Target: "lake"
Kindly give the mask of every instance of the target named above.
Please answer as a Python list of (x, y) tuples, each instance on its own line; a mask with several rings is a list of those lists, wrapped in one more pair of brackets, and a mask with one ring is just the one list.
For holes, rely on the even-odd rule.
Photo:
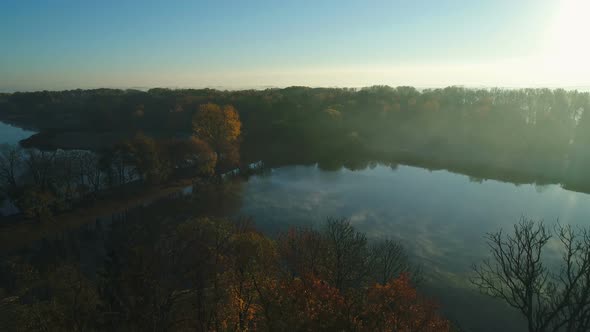
[[(18, 144), (20, 140), (27, 138), (36, 132), (26, 130), (1, 122), (0, 123), (0, 145), (7, 144), (11, 145)], [(9, 215), (17, 212), (16, 208), (11, 204), (0, 198), (0, 217), (3, 215)]]
[(35, 132), (27, 130), (22, 129), (2, 122), (0, 122), (0, 144), (17, 144), (21, 140), (27, 138), (35, 133)]
[(495, 181), (473, 181), (468, 176), (442, 171), (432, 171), (403, 165), (393, 169), (386, 166), (375, 165), (364, 170), (354, 171), (343, 169), (336, 171), (324, 171), (315, 166), (293, 166), (274, 169), (267, 175), (251, 177), (242, 189), (242, 206), (238, 214), (244, 216), (252, 216), (260, 228), (271, 233), (286, 229), (291, 225), (320, 226), (327, 216), (349, 218), (354, 226), (371, 238), (392, 238), (402, 243), (421, 266), (426, 277), (425, 290), (438, 298), (448, 316), (458, 320), (464, 328), (480, 331), (519, 331), (526, 327), (518, 315), (500, 302), (482, 296), (472, 289), (468, 280), (472, 265), (487, 257), (484, 234), (501, 229), (510, 230), (522, 215), (552, 223), (558, 219), (562, 223), (590, 225), (590, 195), (565, 190), (558, 186), (517, 185)]

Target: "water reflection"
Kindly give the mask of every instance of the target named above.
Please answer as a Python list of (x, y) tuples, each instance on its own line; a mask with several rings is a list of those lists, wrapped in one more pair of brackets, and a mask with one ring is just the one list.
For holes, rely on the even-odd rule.
[(22, 129), (22, 128), (17, 127), (1, 122), (0, 123), (0, 144), (18, 144), (19, 141), (29, 137), (35, 133), (35, 132)]
[[(327, 216), (349, 217), (358, 229), (373, 238), (393, 238), (403, 243), (423, 266), (429, 283), (426, 287), (437, 294), (450, 316), (460, 319), (466, 327), (472, 327), (478, 330), (520, 330), (519, 317), (499, 303), (480, 296), (470, 289), (468, 281), (471, 265), (488, 255), (482, 235), (502, 228), (509, 230), (523, 213), (533, 218), (542, 218), (549, 222), (559, 219), (561, 223), (588, 224), (590, 212), (590, 195), (567, 191), (556, 185), (543, 185), (542, 190), (536, 185), (517, 185), (495, 181), (472, 181), (469, 177), (444, 171), (430, 171), (416, 167), (400, 166), (395, 170), (387, 166), (378, 166), (358, 171), (345, 170), (326, 171), (316, 166), (294, 166), (275, 169), (270, 175), (251, 178), (244, 187), (242, 207), (238, 214), (252, 216), (260, 227), (272, 233), (292, 225), (318, 225)], [(489, 325), (490, 312), (473, 310), (476, 302), (493, 312), (495, 324)], [(487, 321), (486, 326), (480, 326), (483, 321)]]
[(272, 169), (263, 174), (250, 177), (247, 181), (233, 180), (222, 186), (201, 183), (166, 197), (80, 227), (76, 230), (55, 232), (30, 250), (36, 262), (48, 264), (59, 257), (76, 256), (90, 274), (109, 250), (116, 250), (118, 244), (141, 235), (148, 241), (167, 227), (193, 216), (208, 215), (242, 217), (252, 217), (260, 229), (272, 235), (291, 226), (318, 226), (329, 216), (350, 218), (355, 227), (372, 238), (392, 238), (401, 242), (422, 266), (428, 282), (423, 287), (430, 294), (438, 298), (448, 316), (459, 321), (464, 328), (482, 331), (519, 331), (522, 327), (522, 321), (517, 313), (498, 302), (479, 295), (470, 288), (467, 281), (471, 265), (487, 255), (483, 235), (501, 228), (508, 229), (522, 214), (551, 221), (559, 218), (562, 223), (587, 224), (590, 213), (590, 196), (565, 190), (555, 185), (536, 186), (532, 185), (517, 185), (495, 181), (474, 181), (466, 176), (443, 171), (430, 171), (420, 168), (404, 166), (394, 167), (374, 164), (362, 170), (354, 171), (341, 168), (330, 172), (318, 166), (291, 166)]
[[(0, 123), (0, 146), (5, 144), (10, 145), (18, 144), (20, 140), (27, 138), (36, 132), (26, 130), (1, 122)], [(15, 206), (7, 201), (0, 198), (0, 216), (13, 214), (17, 212), (17, 210)]]
[[(502, 228), (508, 228), (522, 215), (553, 221), (558, 218), (565, 223), (588, 223), (586, 219), (590, 212), (590, 195), (567, 191), (555, 185), (548, 185), (541, 191), (533, 185), (516, 185), (494, 181), (472, 182), (468, 177), (444, 171), (429, 171), (415, 167), (401, 166), (395, 171), (382, 165), (358, 171), (341, 170), (335, 171), (325, 171), (313, 166), (292, 166), (273, 170), (270, 175), (252, 177), (244, 187), (242, 207), (238, 214), (253, 216), (261, 227), (270, 230), (296, 225), (321, 222), (326, 216), (340, 216), (350, 218), (357, 227), (371, 237), (395, 237), (404, 242), (422, 259), (437, 257), (437, 265), (445, 266), (445, 270), (464, 271), (466, 266), (462, 261), (481, 256), (486, 251), (481, 240), (483, 234)], [(464, 247), (472, 248), (466, 253)], [(441, 261), (438, 257), (448, 257)]]

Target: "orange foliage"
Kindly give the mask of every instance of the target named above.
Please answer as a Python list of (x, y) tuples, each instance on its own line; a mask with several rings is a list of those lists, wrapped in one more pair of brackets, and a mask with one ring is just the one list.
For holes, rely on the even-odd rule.
[(233, 106), (229, 105), (221, 107), (218, 104), (209, 103), (199, 106), (199, 110), (193, 118), (193, 129), (196, 137), (202, 140), (208, 144), (216, 155), (216, 161), (221, 163), (216, 166), (224, 168), (231, 168), (239, 163), (239, 140), (241, 132), (241, 124), (238, 113)]
[(284, 323), (283, 330), (313, 331), (336, 331), (347, 330), (350, 325), (345, 314), (346, 312), (346, 302), (344, 297), (340, 293), (338, 289), (319, 279), (314, 277), (306, 278), (284, 279), (275, 283), (274, 292), (274, 306), (280, 309), (278, 311), (283, 315), (275, 318), (279, 323), (275, 323), (273, 327), (277, 328)]
[(373, 331), (434, 331), (438, 332), (450, 330), (449, 322), (441, 318), (436, 312), (437, 306), (430, 301), (426, 300), (419, 295), (416, 290), (411, 284), (408, 274), (402, 274), (401, 276), (384, 285), (376, 284), (369, 289), (367, 295), (367, 303), (363, 314), (365, 329)]
[(196, 156), (198, 169), (201, 174), (210, 175), (214, 173), (216, 162), (217, 164), (217, 156), (208, 144), (204, 141), (196, 137), (192, 137), (189, 142), (189, 151), (193, 153), (194, 156)]
[(225, 145), (235, 143), (239, 138), (241, 131), (241, 124), (238, 113), (233, 106), (229, 105), (223, 106), (223, 108), (216, 104), (210, 103), (199, 106), (199, 110), (193, 120), (193, 128), (197, 136), (208, 142), (216, 150)]
[(324, 250), (322, 246), (323, 245), (321, 237), (319, 233), (311, 229), (296, 229), (292, 228), (280, 236), (278, 243), (279, 250), (282, 258), (285, 262), (288, 268), (293, 272), (299, 275), (313, 275), (317, 276), (322, 273), (319, 270), (319, 261)]
[(223, 279), (226, 284), (227, 296), (227, 304), (223, 310), (222, 323), (225, 327), (231, 330), (256, 330), (259, 325), (264, 324), (263, 305), (262, 293), (272, 285), (276, 275), (273, 267), (277, 265), (276, 247), (274, 241), (253, 230), (246, 228), (238, 231), (229, 238), (231, 258), (226, 261), (228, 269), (223, 275)]
[[(404, 274), (384, 285), (376, 284), (370, 287), (363, 286), (340, 289), (321, 278), (321, 274), (314, 271), (320, 265), (316, 261), (324, 251), (319, 242), (318, 233), (310, 229), (292, 230), (279, 238), (278, 243), (259, 233), (248, 224), (221, 224), (205, 219), (196, 224), (185, 224), (179, 234), (191, 239), (196, 230), (203, 239), (223, 239), (223, 249), (210, 249), (216, 253), (212, 259), (216, 263), (209, 266), (215, 277), (209, 288), (214, 299), (212, 307), (215, 324), (210, 325), (211, 330), (253, 331), (258, 330), (281, 331), (396, 331), (404, 332), (415, 331), (449, 331), (451, 325), (438, 315), (436, 305), (421, 297), (411, 283), (408, 275)], [(285, 269), (295, 269), (296, 278), (290, 273), (285, 273)]]

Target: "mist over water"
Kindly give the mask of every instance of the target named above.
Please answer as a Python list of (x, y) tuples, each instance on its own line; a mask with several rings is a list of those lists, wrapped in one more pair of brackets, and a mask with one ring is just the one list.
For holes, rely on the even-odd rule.
[(391, 238), (403, 244), (422, 267), (426, 280), (425, 288), (436, 295), (449, 317), (459, 319), (465, 326), (481, 330), (520, 330), (520, 318), (507, 309), (505, 305), (479, 295), (469, 284), (471, 265), (489, 256), (483, 235), (502, 229), (509, 231), (522, 215), (544, 220), (549, 225), (559, 219), (560, 223), (584, 226), (590, 225), (590, 195), (566, 190), (557, 185), (538, 186), (534, 185), (519, 185), (491, 180), (475, 181), (464, 175), (443, 171), (431, 171), (417, 167), (401, 166), (394, 168), (378, 165), (363, 170), (351, 171), (344, 168), (338, 171), (324, 171), (315, 166), (292, 166), (273, 169), (269, 175), (252, 177), (244, 186), (242, 195), (243, 203), (238, 215), (253, 217), (260, 228), (272, 234), (286, 229), (290, 226), (304, 226), (319, 227), (327, 216), (346, 217), (371, 239)]

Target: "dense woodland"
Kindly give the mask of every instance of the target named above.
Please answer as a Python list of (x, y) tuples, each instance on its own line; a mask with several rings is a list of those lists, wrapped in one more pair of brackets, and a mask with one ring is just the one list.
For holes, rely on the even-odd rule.
[[(97, 147), (89, 141), (92, 135), (72, 136), (79, 133), (110, 134), (101, 138), (101, 143), (114, 142), (121, 137), (131, 138), (138, 130), (151, 137), (187, 137), (192, 131), (192, 121), (200, 106), (209, 102), (236, 107), (243, 125), (241, 150), (244, 161), (263, 160), (270, 164), (317, 163), (326, 168), (348, 167), (354, 169), (365, 167), (370, 160), (420, 164), (457, 170), (480, 178), (504, 178), (520, 182), (560, 183), (575, 189), (584, 190), (590, 181), (585, 171), (590, 163), (590, 158), (585, 148), (590, 141), (590, 96), (584, 92), (543, 89), (506, 90), (502, 89), (468, 89), (457, 87), (419, 91), (410, 87), (375, 86), (361, 89), (317, 88), (295, 87), (279, 89), (237, 91), (152, 89), (148, 91), (99, 89), (5, 94), (0, 97), (0, 118), (18, 125), (39, 129), (42, 134), (29, 140), (29, 144), (37, 146), (60, 147), (71, 145)], [(71, 139), (59, 140), (60, 135)]]
[(187, 219), (171, 216), (161, 218), (162, 206), (144, 208), (123, 216), (115, 223), (60, 239), (43, 242), (41, 250), (29, 250), (3, 260), (0, 266), (1, 290), (0, 323), (4, 330), (41, 331), (241, 331), (448, 331), (451, 324), (439, 315), (436, 304), (420, 295), (415, 288), (419, 274), (400, 245), (390, 240), (370, 242), (344, 219), (328, 219), (321, 229), (298, 228), (282, 233), (274, 240), (259, 233), (248, 220), (229, 221), (217, 218), (200, 217)]

